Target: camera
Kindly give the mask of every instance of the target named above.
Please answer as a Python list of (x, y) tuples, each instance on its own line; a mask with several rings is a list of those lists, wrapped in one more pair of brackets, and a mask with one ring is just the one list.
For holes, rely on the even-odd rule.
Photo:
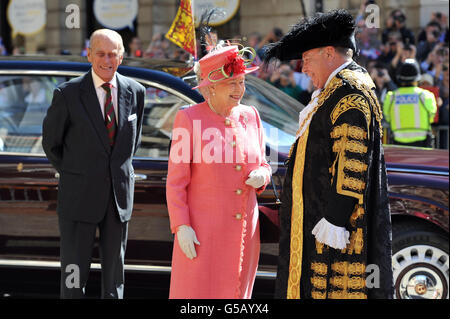
[(405, 15), (401, 14), (397, 15), (396, 15), (393, 17), (395, 21), (397, 21), (401, 23), (405, 22), (406, 18)]
[(439, 48), (436, 53), (437, 55), (442, 56), (444, 57), (448, 55), (448, 51), (447, 50), (449, 49), (443, 48)]
[(377, 77), (381, 78), (382, 77), (384, 76), (384, 72), (382, 70), (378, 69), (377, 72)]
[(290, 76), (290, 72), (286, 70), (283, 70), (280, 74), (281, 77), (284, 77), (289, 78)]
[(439, 38), (440, 34), (441, 33), (437, 30), (433, 30), (432, 33), (432, 34), (435, 38)]

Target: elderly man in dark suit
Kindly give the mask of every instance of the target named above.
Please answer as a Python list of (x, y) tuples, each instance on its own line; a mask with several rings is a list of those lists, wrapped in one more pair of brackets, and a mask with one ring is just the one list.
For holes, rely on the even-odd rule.
[(48, 158), (60, 175), (58, 191), (58, 211), (61, 240), (61, 298), (81, 298), (85, 296), (85, 288), (90, 268), (91, 258), (97, 227), (99, 228), (100, 249), (102, 268), (102, 298), (123, 298), (124, 280), (124, 258), (126, 246), (128, 223), (132, 213), (134, 189), (134, 171), (132, 165), (132, 158), (139, 146), (144, 105), (145, 91), (144, 87), (135, 81), (120, 75), (116, 70), (122, 61), (124, 50), (121, 36), (115, 31), (104, 29), (93, 32), (87, 57), (93, 68), (84, 75), (63, 84), (55, 89), (53, 99), (43, 124), (43, 148)]

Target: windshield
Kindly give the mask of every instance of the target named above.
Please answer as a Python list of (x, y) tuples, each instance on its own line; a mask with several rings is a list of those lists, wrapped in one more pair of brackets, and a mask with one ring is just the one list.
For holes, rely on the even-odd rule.
[(265, 132), (265, 141), (272, 149), (276, 149), (280, 152), (284, 153), (288, 153), (291, 146), (295, 141), (295, 137), (298, 126), (298, 120), (299, 112), (304, 108), (303, 104), (266, 82), (253, 76), (246, 76), (246, 91), (242, 100), (242, 104), (255, 106), (258, 110), (262, 119)]

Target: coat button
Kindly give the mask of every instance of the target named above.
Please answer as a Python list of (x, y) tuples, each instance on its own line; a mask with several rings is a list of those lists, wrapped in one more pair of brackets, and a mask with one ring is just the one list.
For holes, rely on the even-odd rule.
[(235, 216), (235, 217), (237, 220), (241, 220), (242, 218), (242, 214), (241, 213), (237, 213)]
[(241, 195), (242, 194), (242, 190), (241, 189), (237, 189), (236, 192), (237, 195)]
[(226, 126), (230, 126), (231, 125), (231, 121), (229, 119), (225, 119), (225, 124)]
[(235, 168), (238, 172), (239, 171), (242, 169), (242, 166), (238, 164), (238, 165), (235, 166)]
[(236, 145), (236, 143), (237, 142), (233, 141), (230, 143), (232, 147), (235, 147)]

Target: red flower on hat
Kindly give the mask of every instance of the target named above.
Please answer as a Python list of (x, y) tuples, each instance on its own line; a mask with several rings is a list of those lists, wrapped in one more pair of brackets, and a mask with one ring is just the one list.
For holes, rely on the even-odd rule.
[(232, 76), (237, 74), (244, 73), (246, 69), (244, 60), (242, 58), (238, 53), (239, 52), (231, 52), (233, 53), (227, 58), (227, 62), (223, 67), (223, 69), (227, 75)]

